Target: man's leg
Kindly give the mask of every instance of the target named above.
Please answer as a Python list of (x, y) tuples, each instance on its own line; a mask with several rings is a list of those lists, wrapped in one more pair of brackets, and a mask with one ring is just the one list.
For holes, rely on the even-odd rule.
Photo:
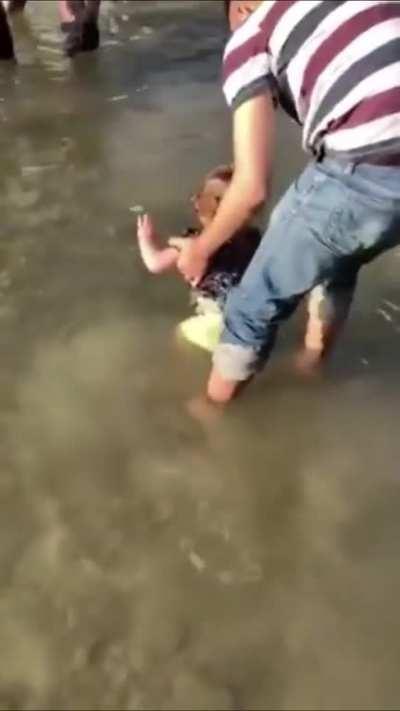
[(7, 0), (4, 4), (6, 10), (10, 13), (19, 12), (23, 10), (27, 2), (27, 0)]
[[(361, 264), (362, 250), (353, 232), (359, 228), (349, 210), (350, 202), (340, 174), (332, 177), (315, 164), (309, 166), (281, 200), (272, 217), (269, 228), (239, 286), (231, 292), (227, 302), (224, 319), (224, 330), (214, 354), (214, 363), (208, 386), (208, 395), (214, 402), (226, 402), (265, 364), (273, 347), (279, 325), (292, 314), (303, 297), (320, 284), (338, 285), (346, 274), (353, 273), (352, 290), (355, 285), (356, 266)], [(361, 215), (360, 224), (364, 218), (364, 206)], [(376, 239), (380, 236), (378, 223)]]
[(101, 0), (59, 0), (59, 10), (61, 21), (67, 23), (77, 21), (75, 20), (90, 22), (97, 22)]
[(255, 259), (241, 284), (232, 291), (226, 306), (224, 330), (219, 344), (214, 352), (213, 367), (208, 386), (208, 395), (215, 402), (225, 402), (230, 400), (265, 364), (274, 345), (280, 323), (290, 317), (305, 294), (322, 281), (327, 271), (336, 271), (336, 258), (324, 248), (310, 238), (298, 239), (298, 232), (295, 228), (290, 234), (267, 233), (262, 244), (263, 249), (256, 253)]
[(327, 160), (322, 166), (317, 164), (308, 167), (280, 202), (269, 228), (240, 284), (229, 296), (224, 317), (225, 325), (220, 342), (214, 353), (214, 363), (208, 386), (208, 396), (215, 402), (227, 402), (265, 363), (273, 346), (279, 324), (291, 315), (303, 296), (320, 284), (328, 284), (337, 298), (341, 284), (345, 312), (348, 308), (358, 269), (384, 252), (400, 244), (400, 226), (399, 169), (350, 164)]
[(5, 9), (2, 3), (0, 1), (0, 60), (7, 60), (14, 59), (14, 50), (13, 41), (7, 18)]
[(74, 22), (82, 17), (84, 12), (85, 5), (84, 0), (59, 0), (59, 12), (60, 18), (62, 23), (70, 23)]
[(358, 277), (359, 265), (355, 264), (343, 270), (333, 278), (324, 282), (313, 289), (308, 297), (307, 306), (308, 317), (303, 350), (298, 361), (299, 366), (306, 369), (316, 367), (331, 352), (339, 335), (345, 324), (351, 307)]

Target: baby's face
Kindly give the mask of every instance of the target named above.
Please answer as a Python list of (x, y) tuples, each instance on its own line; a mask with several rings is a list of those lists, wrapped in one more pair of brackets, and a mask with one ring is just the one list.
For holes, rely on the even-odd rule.
[(227, 182), (219, 178), (212, 178), (207, 180), (200, 191), (191, 198), (198, 219), (201, 225), (205, 227), (211, 222), (215, 215), (228, 186)]

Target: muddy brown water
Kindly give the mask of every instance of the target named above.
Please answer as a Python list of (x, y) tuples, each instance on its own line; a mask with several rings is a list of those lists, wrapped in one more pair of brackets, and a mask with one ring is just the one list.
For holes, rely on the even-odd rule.
[[(284, 330), (269, 368), (243, 399), (209, 429), (190, 419), (185, 404), (203, 385), (209, 364), (202, 352), (176, 344), (173, 327), (189, 312), (186, 289), (179, 279), (149, 277), (140, 264), (132, 229), (137, 206), (150, 208), (166, 235), (191, 221), (187, 198), (207, 169), (230, 157), (229, 118), (217, 86), (224, 29), (218, 2), (163, 2), (103, 3), (103, 44), (98, 54), (65, 61), (61, 53), (54, 2), (36, 2), (14, 23), (19, 66), (0, 66), (0, 397), (0, 709), (397, 709), (400, 697), (399, 660), (400, 441), (398, 437), (400, 329), (399, 253), (392, 252), (363, 275), (349, 326), (324, 376), (308, 383), (296, 378), (289, 365), (304, 325), (301, 312)], [(281, 118), (274, 195), (275, 200), (303, 163), (296, 129)]]

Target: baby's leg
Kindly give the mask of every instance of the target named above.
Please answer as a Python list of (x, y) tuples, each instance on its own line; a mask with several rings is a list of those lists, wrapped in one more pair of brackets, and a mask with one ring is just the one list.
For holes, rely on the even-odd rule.
[(170, 247), (162, 248), (159, 243), (159, 239), (150, 215), (138, 216), (137, 225), (137, 236), (140, 253), (144, 264), (151, 273), (158, 274), (170, 270), (176, 266), (179, 253), (176, 248)]
[(313, 366), (318, 364), (331, 352), (346, 321), (352, 302), (358, 275), (358, 267), (352, 267), (338, 277), (315, 287), (311, 292), (308, 298), (308, 318), (304, 342), (303, 360), (305, 365)]

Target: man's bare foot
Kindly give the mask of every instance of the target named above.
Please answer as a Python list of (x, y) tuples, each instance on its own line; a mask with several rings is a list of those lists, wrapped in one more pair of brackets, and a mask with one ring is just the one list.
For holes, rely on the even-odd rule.
[(196, 420), (201, 424), (205, 426), (210, 426), (218, 421), (222, 414), (223, 407), (212, 404), (208, 398), (204, 395), (193, 397), (187, 404), (187, 410), (191, 417)]
[(322, 351), (304, 348), (295, 355), (295, 369), (301, 376), (312, 377), (318, 375), (324, 361), (324, 355)]

